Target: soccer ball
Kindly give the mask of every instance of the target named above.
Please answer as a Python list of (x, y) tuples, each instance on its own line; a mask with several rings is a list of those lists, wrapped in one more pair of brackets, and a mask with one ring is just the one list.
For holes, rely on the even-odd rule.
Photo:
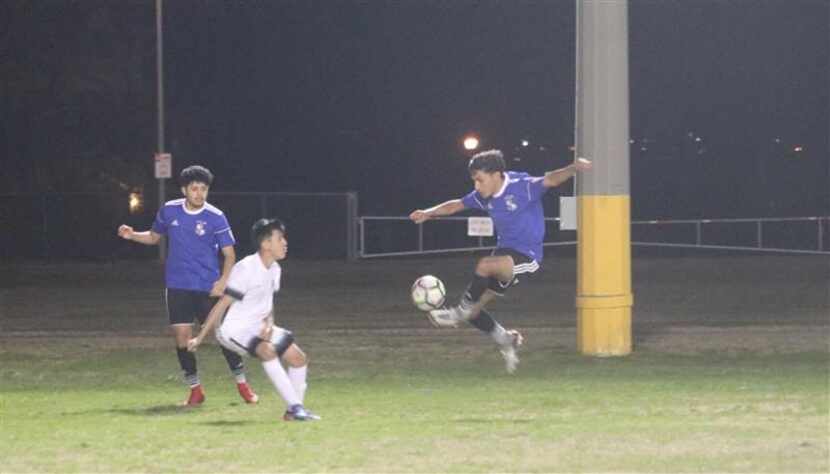
[(411, 290), (411, 294), (412, 300), (416, 307), (423, 311), (428, 311), (442, 307), (444, 303), (446, 294), (445, 287), (442, 281), (433, 275), (425, 275), (418, 278), (413, 284)]

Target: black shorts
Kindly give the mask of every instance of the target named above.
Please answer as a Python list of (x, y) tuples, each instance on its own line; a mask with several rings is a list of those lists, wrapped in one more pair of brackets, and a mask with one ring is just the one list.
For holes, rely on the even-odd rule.
[(210, 296), (209, 292), (182, 289), (168, 288), (165, 293), (166, 297), (166, 303), (169, 321), (170, 325), (192, 324), (197, 320), (203, 324), (208, 314), (217, 300), (216, 298)]
[(522, 253), (510, 248), (496, 248), (491, 254), (491, 256), (508, 256), (512, 257), (514, 264), (512, 281), (504, 283), (493, 277), (489, 278), (488, 288), (502, 297), (509, 288), (518, 284), (520, 277), (524, 280), (537, 273), (541, 266), (532, 258)]

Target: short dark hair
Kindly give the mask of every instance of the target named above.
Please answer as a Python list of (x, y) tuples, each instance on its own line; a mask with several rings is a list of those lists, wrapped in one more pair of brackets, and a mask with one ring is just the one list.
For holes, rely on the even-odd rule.
[(262, 241), (268, 238), (272, 235), (273, 231), (277, 230), (281, 232), (285, 235), (285, 225), (277, 218), (263, 218), (256, 221), (251, 228), (251, 240), (256, 250), (258, 250)]
[(478, 171), (482, 171), (487, 173), (504, 172), (506, 168), (506, 166), (503, 154), (500, 150), (493, 149), (478, 153), (471, 158), (468, 164), (468, 170), (471, 175), (475, 174)]
[(210, 170), (205, 167), (198, 165), (192, 165), (182, 170), (179, 177), (180, 186), (187, 187), (190, 183), (195, 182), (203, 183), (209, 187), (212, 183), (214, 177)]

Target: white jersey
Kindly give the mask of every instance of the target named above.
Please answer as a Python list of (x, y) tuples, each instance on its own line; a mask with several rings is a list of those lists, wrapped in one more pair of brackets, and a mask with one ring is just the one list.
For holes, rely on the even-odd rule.
[(277, 262), (273, 262), (270, 267), (266, 268), (259, 254), (255, 253), (244, 258), (235, 264), (231, 272), (226, 288), (225, 293), (236, 299), (230, 307), (222, 324), (224, 326), (238, 326), (245, 327), (258, 325), (272, 312), (274, 295), (280, 290), (281, 268)]

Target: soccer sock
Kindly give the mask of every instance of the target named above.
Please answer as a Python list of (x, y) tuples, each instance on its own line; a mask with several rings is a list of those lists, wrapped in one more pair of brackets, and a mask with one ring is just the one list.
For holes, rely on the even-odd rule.
[(241, 356), (223, 347), (221, 347), (222, 352), (227, 364), (237, 383), (245, 383), (246, 379), (243, 361)]
[(300, 367), (289, 367), (287, 371), (288, 378), (289, 378), (301, 403), (303, 402), (307, 386), (306, 380), (307, 372), (307, 365)]
[(192, 388), (200, 384), (197, 372), (197, 362), (194, 354), (183, 348), (177, 348), (177, 354), (180, 366), (184, 373), (185, 382)]
[(502, 326), (486, 311), (482, 309), (477, 318), (469, 321), (469, 323), (481, 331), (489, 334), (497, 344), (502, 345), (509, 344), (512, 340), (510, 336)]
[(468, 286), (466, 291), (462, 297), (460, 305), (464, 308), (468, 308), (478, 301), (486, 290), (488, 286), (489, 278), (474, 273), (472, 280)]
[(302, 403), (295, 390), (284, 368), (278, 358), (268, 361), (262, 361), (263, 368), (279, 394), (284, 400), (288, 407)]

